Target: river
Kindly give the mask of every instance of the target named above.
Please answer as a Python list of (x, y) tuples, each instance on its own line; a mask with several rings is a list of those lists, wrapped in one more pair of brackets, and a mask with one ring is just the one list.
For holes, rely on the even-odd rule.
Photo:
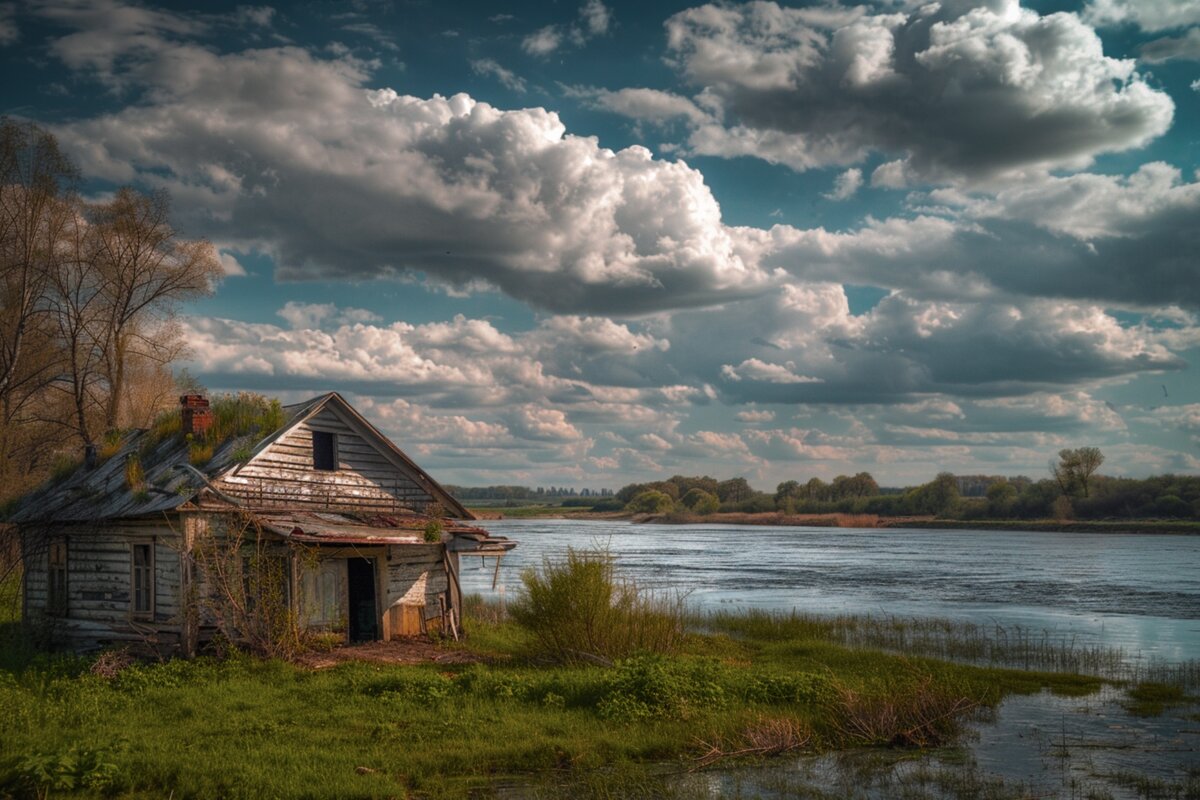
[[(621, 573), (646, 586), (686, 591), (698, 610), (753, 608), (820, 614), (877, 614), (939, 618), (1030, 630), (1066, 644), (1119, 649), (1130, 662), (1176, 662), (1200, 658), (1200, 536), (700, 525), (640, 525), (615, 521), (539, 519), (487, 521), (484, 526), (520, 543), (503, 561), (493, 590), (493, 563), (463, 558), (463, 590), (495, 598), (510, 597), (519, 587), (521, 570), (563, 554), (568, 547), (605, 547), (616, 557)], [(1048, 693), (1008, 696), (989, 718), (972, 723), (965, 752), (890, 755), (876, 750), (774, 759), (759, 766), (714, 770), (675, 778), (675, 795), (719, 800), (729, 797), (827, 797), (885, 800), (899, 796), (935, 800), (987, 797), (1133, 800), (1200, 797), (1200, 741), (1195, 702), (1150, 718), (1134, 717), (1123, 707), (1124, 689), (1110, 687), (1084, 698), (1056, 697)], [(518, 789), (507, 797), (541, 796)]]
[(1076, 644), (1119, 648), (1135, 659), (1152, 657), (1169, 661), (1200, 658), (1200, 536), (1093, 534), (999, 531), (785, 527), (722, 525), (647, 525), (618, 521), (536, 519), (483, 522), (491, 532), (518, 540), (519, 546), (502, 560), (497, 591), (491, 590), (492, 564), (464, 558), (463, 590), (489, 596), (510, 595), (519, 588), (521, 569), (564, 553), (567, 547), (605, 546), (615, 556), (622, 573), (642, 585), (689, 591), (689, 599), (699, 610), (753, 608), (823, 614), (859, 613), (942, 618), (1043, 631)]

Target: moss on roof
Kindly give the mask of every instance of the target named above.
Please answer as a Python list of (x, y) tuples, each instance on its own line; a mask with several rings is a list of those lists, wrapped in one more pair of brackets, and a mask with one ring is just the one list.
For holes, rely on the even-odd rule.
[(276, 399), (246, 392), (214, 396), (211, 401), (213, 426), (203, 438), (183, 435), (179, 409), (164, 411), (149, 429), (138, 429), (108, 436), (101, 451), (102, 460), (90, 470), (81, 463), (72, 471), (63, 471), (18, 501), (8, 515), (8, 522), (83, 522), (154, 515), (173, 510), (197, 495), (204, 483), (182, 466), (192, 465), (211, 479), (249, 456), (326, 395), (292, 406), (284, 406)]

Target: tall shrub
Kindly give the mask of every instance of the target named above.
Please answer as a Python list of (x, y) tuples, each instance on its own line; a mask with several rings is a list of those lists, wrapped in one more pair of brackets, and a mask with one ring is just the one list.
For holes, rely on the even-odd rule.
[(684, 635), (685, 605), (683, 596), (669, 596), (640, 589), (633, 582), (617, 577), (613, 556), (606, 551), (569, 549), (564, 557), (557, 559), (545, 558), (541, 570), (529, 568), (522, 574), (523, 592), (508, 611), (514, 621), (531, 634), (536, 654), (560, 662), (605, 662), (642, 652), (670, 653), (678, 648)]

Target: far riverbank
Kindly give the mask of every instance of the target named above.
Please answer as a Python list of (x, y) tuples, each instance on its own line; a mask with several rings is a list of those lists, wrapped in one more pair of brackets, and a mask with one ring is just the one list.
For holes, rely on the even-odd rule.
[(540, 518), (549, 519), (623, 520), (641, 524), (686, 525), (749, 525), (791, 527), (824, 527), (870, 529), (979, 530), (1084, 533), (1182, 534), (1200, 534), (1200, 522), (1188, 520), (1141, 519), (1133, 520), (1094, 520), (1086, 521), (1043, 519), (1039, 520), (963, 520), (941, 519), (931, 516), (884, 517), (868, 514), (788, 514), (777, 512), (751, 513), (717, 513), (702, 515), (686, 513), (656, 514), (632, 514), (624, 512), (593, 512), (583, 509), (542, 506), (511, 508), (478, 508), (470, 509), (479, 520)]

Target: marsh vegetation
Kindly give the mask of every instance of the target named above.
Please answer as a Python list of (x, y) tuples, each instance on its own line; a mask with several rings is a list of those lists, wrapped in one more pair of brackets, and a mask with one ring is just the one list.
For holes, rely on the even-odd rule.
[[(1100, 679), (973, 666), (848, 646), (831, 629), (768, 616), (720, 615), (706, 619), (703, 632), (644, 625), (642, 640), (618, 647), (601, 637), (585, 644), (612, 654), (612, 666), (601, 666), (539, 636), (535, 625), (521, 625), (497, 607), (475, 599), (467, 618), (469, 645), (485, 664), (408, 666), (350, 663), (319, 671), (245, 657), (154, 663), (48, 655), (6, 645), (0, 691), (7, 722), (0, 748), (0, 792), (13, 796), (337, 797), (382, 796), (458, 797), (516, 780), (531, 786), (568, 777), (585, 785), (624, 772), (645, 779), (664, 764), (679, 772), (785, 753), (820, 753), (860, 747), (910, 750), (952, 743), (964, 721), (1009, 693), (1050, 689), (1073, 695), (1097, 690)], [(604, 582), (603, 560), (588, 556), (566, 566), (559, 580)], [(608, 612), (620, 620), (670, 610), (617, 603)], [(563, 597), (554, 595), (519, 611), (550, 608)]]

